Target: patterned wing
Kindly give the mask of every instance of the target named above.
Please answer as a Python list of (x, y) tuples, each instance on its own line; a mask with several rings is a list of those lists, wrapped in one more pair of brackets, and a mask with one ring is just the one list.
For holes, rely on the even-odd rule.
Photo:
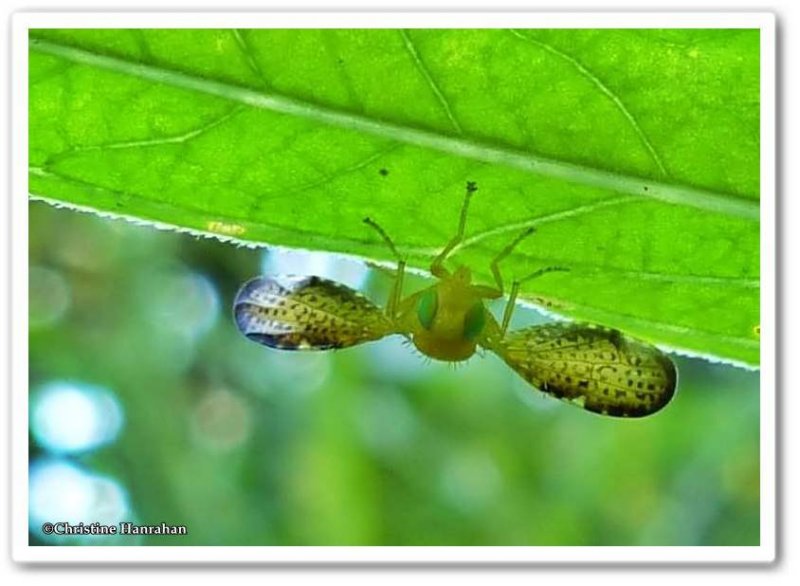
[(233, 305), (235, 321), (239, 330), (249, 339), (273, 348), (289, 350), (319, 350), (348, 347), (367, 341), (379, 339), (392, 332), (392, 323), (375, 305), (358, 293), (341, 284), (317, 277), (273, 276), (261, 276), (246, 282), (238, 292)]
[(642, 417), (657, 412), (669, 402), (674, 394), (677, 378), (675, 366), (666, 355), (653, 346), (627, 336), (616, 330), (583, 324), (552, 323), (508, 333), (504, 338), (486, 345), (534, 386), (545, 392), (599, 414), (623, 417)]

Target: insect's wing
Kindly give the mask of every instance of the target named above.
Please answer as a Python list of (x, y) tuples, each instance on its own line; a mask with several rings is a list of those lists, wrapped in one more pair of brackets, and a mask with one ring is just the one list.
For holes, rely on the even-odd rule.
[(600, 414), (623, 417), (643, 417), (656, 412), (666, 405), (674, 395), (677, 378), (675, 366), (665, 354), (653, 346), (626, 336), (616, 330), (581, 324), (554, 323), (510, 332), (500, 340), (489, 343), (487, 347), (495, 352), (511, 367), (537, 388), (554, 396)]
[(274, 276), (260, 276), (245, 283), (237, 294), (234, 303), (234, 316), (238, 328), (249, 339), (273, 348), (292, 350), (305, 349), (321, 350), (347, 347), (364, 342), (378, 339), (392, 332), (392, 324), (380, 309), (363, 296), (341, 284), (318, 277)]

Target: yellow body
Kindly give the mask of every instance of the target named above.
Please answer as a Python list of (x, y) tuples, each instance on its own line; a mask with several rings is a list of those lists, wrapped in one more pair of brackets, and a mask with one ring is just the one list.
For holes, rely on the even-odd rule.
[[(474, 354), (481, 335), (465, 336), (467, 317), (478, 304), (483, 312), (484, 326), (481, 330), (492, 325), (499, 328), (490, 312), (483, 305), (483, 299), (498, 297), (494, 294), (487, 296), (487, 288), (472, 285), (469, 270), (461, 266), (453, 275), (447, 275), (431, 287), (409, 297), (400, 304), (398, 322), (410, 333), (412, 342), (423, 354), (439, 360), (456, 362), (466, 360)], [(416, 310), (419, 300), (430, 290), (436, 291), (438, 306), (430, 326), (426, 328), (421, 322)]]

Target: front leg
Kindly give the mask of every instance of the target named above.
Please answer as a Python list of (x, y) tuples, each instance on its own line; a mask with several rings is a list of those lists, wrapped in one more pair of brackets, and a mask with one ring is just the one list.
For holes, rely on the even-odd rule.
[(406, 261), (401, 259), (398, 262), (396, 275), (389, 298), (386, 309), (386, 315), (394, 321), (397, 317), (398, 313), (398, 308), (399, 302), (402, 297), (404, 277), (404, 273), (406, 265)]
[(570, 270), (564, 267), (552, 266), (540, 269), (532, 273), (526, 277), (520, 280), (515, 280), (512, 285), (511, 292), (507, 303), (504, 312), (501, 328), (502, 335), (504, 336), (508, 328), (513, 312), (521, 284), (527, 281), (538, 277), (550, 272), (566, 272)]
[(404, 275), (406, 265), (406, 261), (399, 253), (394, 243), (382, 227), (373, 220), (369, 218), (365, 218), (363, 222), (376, 230), (395, 256), (398, 263), (395, 279), (387, 304), (385, 312), (388, 317), (393, 320), (397, 317), (397, 312), (399, 301), (402, 295)]

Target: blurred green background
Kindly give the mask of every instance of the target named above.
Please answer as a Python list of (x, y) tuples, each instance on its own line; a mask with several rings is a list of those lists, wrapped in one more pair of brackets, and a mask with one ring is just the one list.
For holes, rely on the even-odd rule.
[[(355, 286), (377, 301), (385, 300), (390, 282), (385, 273), (341, 257), (253, 249), (30, 203), (30, 536), (32, 544), (248, 545), (750, 545), (759, 544), (759, 373), (678, 356), (679, 390), (673, 402), (658, 415), (640, 420), (605, 419), (549, 398), (531, 388), (497, 358), (487, 354), (455, 367), (422, 359), (398, 337), (338, 352), (300, 353), (273, 351), (248, 341), (235, 330), (230, 305), (237, 289), (246, 279), (266, 271), (327, 276)], [(38, 530), (43, 521), (56, 521), (187, 525), (188, 536), (46, 537)], [(536, 311), (517, 311), (514, 326), (544, 321)]]

